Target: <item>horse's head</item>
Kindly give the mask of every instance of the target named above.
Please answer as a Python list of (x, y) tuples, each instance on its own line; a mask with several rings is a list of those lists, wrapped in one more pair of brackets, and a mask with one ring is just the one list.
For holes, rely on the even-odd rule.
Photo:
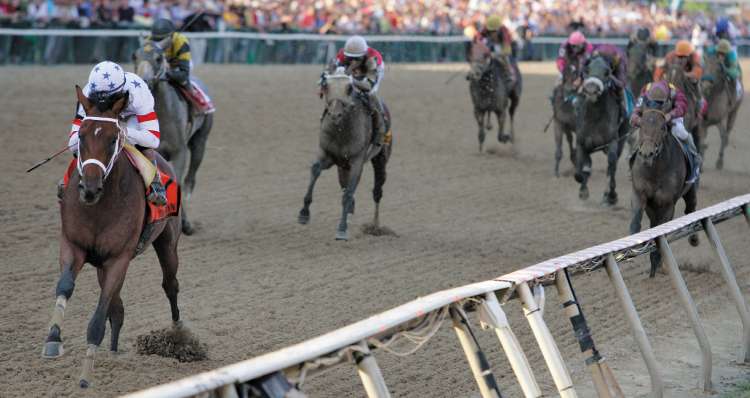
[(632, 79), (645, 74), (651, 74), (650, 71), (654, 69), (655, 59), (649, 54), (648, 49), (649, 44), (647, 41), (635, 40), (628, 50), (627, 58), (628, 60), (628, 65), (627, 69)]
[(596, 102), (601, 94), (605, 91), (605, 86), (611, 75), (611, 69), (608, 62), (603, 57), (594, 57), (589, 63), (587, 67), (586, 76), (582, 86), (582, 92), (585, 98), (589, 102)]
[(346, 75), (343, 68), (339, 68), (331, 74), (325, 73), (321, 80), (321, 89), (324, 100), (326, 104), (327, 114), (335, 124), (339, 124), (352, 109), (355, 105), (352, 95), (353, 91), (353, 86), (350, 75)]
[(565, 67), (562, 72), (562, 86), (565, 94), (567, 95), (577, 90), (581, 83), (581, 71), (578, 65), (574, 62), (567, 62)]
[(489, 48), (482, 42), (473, 42), (470, 49), (469, 55), (470, 67), (469, 78), (472, 80), (479, 80), (482, 76), (489, 68), (491, 64), (491, 53)]
[(167, 70), (167, 61), (164, 55), (164, 49), (168, 44), (168, 38), (160, 42), (141, 39), (141, 46), (134, 52), (132, 57), (135, 65), (136, 74), (140, 76), (149, 86), (152, 91), (163, 77)]
[(704, 70), (700, 85), (701, 90), (704, 96), (708, 96), (712, 92), (714, 88), (720, 85), (720, 83), (727, 79), (726, 71), (724, 67), (724, 54), (716, 54), (704, 57)]
[(80, 87), (76, 85), (76, 90), (79, 103), (83, 106), (87, 116), (82, 121), (78, 134), (77, 167), (80, 177), (78, 188), (79, 192), (79, 198), (85, 205), (93, 205), (98, 202), (103, 192), (103, 184), (112, 169), (125, 141), (124, 134), (119, 123), (118, 116), (128, 102), (128, 95), (126, 91), (119, 95), (111, 96), (107, 98), (94, 94), (90, 99), (84, 95)]
[(661, 110), (659, 105), (653, 104), (646, 104), (641, 121), (637, 149), (638, 155), (650, 166), (661, 151), (665, 144), (665, 139), (669, 133), (665, 112)]

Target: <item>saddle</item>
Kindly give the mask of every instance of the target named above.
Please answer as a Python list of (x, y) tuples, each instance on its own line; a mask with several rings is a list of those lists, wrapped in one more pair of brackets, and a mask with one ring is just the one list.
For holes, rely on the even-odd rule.
[(174, 86), (178, 88), (178, 90), (190, 105), (192, 111), (198, 114), (209, 114), (215, 112), (216, 109), (211, 99), (205, 91), (196, 81), (191, 78), (188, 87), (177, 85)]

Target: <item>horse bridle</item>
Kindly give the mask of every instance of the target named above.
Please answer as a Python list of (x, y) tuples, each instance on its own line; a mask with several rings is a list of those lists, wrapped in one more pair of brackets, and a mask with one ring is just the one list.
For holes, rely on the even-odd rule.
[[(659, 109), (653, 108), (647, 108), (643, 110), (644, 117), (646, 113), (656, 113), (661, 115), (665, 121), (662, 126), (660, 130), (666, 133), (657, 143), (658, 144), (655, 149), (653, 153), (649, 156), (654, 158), (659, 155), (661, 151), (663, 146), (663, 142), (665, 138), (668, 134), (667, 117), (667, 113)], [(642, 157), (644, 155), (640, 151), (640, 144), (637, 151)]]
[(122, 140), (123, 130), (118, 119), (102, 117), (86, 116), (82, 121), (90, 120), (94, 121), (114, 123), (118, 128), (117, 138), (115, 144), (115, 149), (107, 165), (106, 165), (97, 159), (93, 159), (82, 160), (82, 157), (80, 149), (80, 137), (77, 144), (77, 152), (78, 156), (77, 161), (77, 167), (79, 175), (83, 176), (83, 171), (86, 166), (92, 164), (102, 169), (104, 174), (102, 179), (106, 179), (111, 172), (117, 158), (123, 147)]

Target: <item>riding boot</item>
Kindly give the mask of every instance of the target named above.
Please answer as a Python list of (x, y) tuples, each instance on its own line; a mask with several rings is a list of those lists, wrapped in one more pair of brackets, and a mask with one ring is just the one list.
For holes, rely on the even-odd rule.
[(506, 90), (508, 93), (512, 92), (515, 85), (515, 74), (512, 66), (507, 56), (502, 55), (497, 58), (501, 67), (502, 74), (506, 88)]
[(382, 104), (379, 98), (373, 94), (369, 99), (370, 108), (373, 126), (373, 144), (379, 147), (385, 144), (386, 136), (385, 138), (386, 133), (385, 129), (384, 112), (382, 108)]
[[(151, 181), (148, 197), (149, 202), (157, 206), (163, 206), (167, 204), (166, 190), (164, 186), (161, 181), (161, 177), (159, 172), (157, 168), (156, 174), (152, 182)], [(153, 161), (155, 167), (157, 166), (156, 161)]]

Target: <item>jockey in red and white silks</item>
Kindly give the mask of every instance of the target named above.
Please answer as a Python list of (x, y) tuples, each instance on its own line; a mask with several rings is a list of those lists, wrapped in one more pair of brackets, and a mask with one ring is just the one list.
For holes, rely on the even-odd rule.
[[(125, 123), (126, 134), (128, 141), (132, 144), (147, 148), (158, 148), (160, 141), (159, 123), (154, 108), (154, 99), (147, 85), (138, 75), (125, 71), (118, 65), (112, 62), (105, 61), (96, 65), (92, 70), (89, 76), (88, 82), (82, 90), (84, 95), (90, 99), (93, 95), (114, 95), (126, 92), (128, 96), (128, 104), (119, 116)], [(86, 115), (82, 105), (78, 103), (77, 111), (72, 123), (69, 139), (69, 149), (74, 152), (77, 150), (78, 132), (81, 122)]]

